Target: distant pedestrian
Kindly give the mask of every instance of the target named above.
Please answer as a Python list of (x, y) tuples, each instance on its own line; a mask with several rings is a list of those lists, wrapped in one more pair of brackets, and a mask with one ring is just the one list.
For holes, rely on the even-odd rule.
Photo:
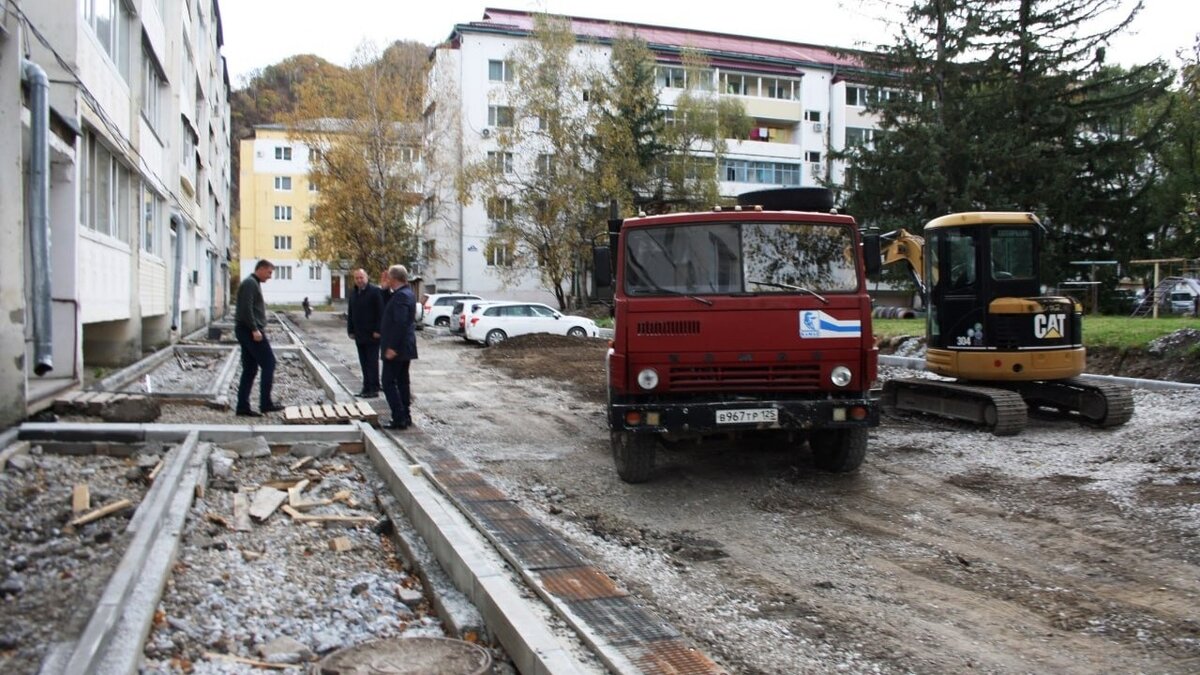
[(388, 284), (393, 293), (385, 308), (381, 323), (381, 347), (383, 354), (382, 388), (392, 414), (391, 421), (387, 428), (400, 430), (408, 428), (412, 423), (410, 406), (412, 397), (409, 376), (409, 367), (412, 360), (418, 358), (415, 328), (415, 297), (408, 283), (408, 271), (401, 265), (392, 265), (388, 272)]
[(310, 319), (312, 312), (312, 308), (310, 303), (308, 297), (305, 297), (302, 302), (302, 306), (306, 319)]
[[(266, 309), (261, 286), (273, 276), (274, 264), (264, 259), (258, 261), (253, 272), (241, 284), (238, 290), (235, 315), (235, 334), (241, 348), (241, 358), (242, 372), (238, 387), (236, 413), (240, 416), (261, 417), (263, 413), (283, 410), (282, 406), (276, 405), (271, 398), (276, 360), (265, 332), (267, 322)], [(263, 372), (260, 382), (260, 413), (250, 409), (249, 396), (259, 369)]]
[(365, 398), (373, 398), (378, 396), (380, 385), (379, 375), (380, 363), (380, 326), (384, 305), (383, 296), (379, 287), (369, 282), (365, 269), (358, 269), (353, 274), (355, 284), (351, 289), (348, 297), (347, 314), (347, 330), (350, 338), (355, 341), (362, 374), (362, 388), (357, 396)]

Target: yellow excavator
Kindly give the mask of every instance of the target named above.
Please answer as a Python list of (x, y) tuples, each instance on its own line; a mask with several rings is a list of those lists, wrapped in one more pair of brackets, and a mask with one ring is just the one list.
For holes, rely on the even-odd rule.
[(1134, 408), (1130, 390), (1117, 384), (1080, 380), (1085, 367), (1085, 350), (1081, 337), (1082, 307), (1069, 297), (1043, 295), (1039, 269), (1045, 230), (1034, 214), (1018, 212), (974, 212), (945, 215), (927, 223), (922, 237), (901, 229), (879, 236), (879, 242), (864, 242), (868, 251), (877, 246), (884, 264), (906, 263), (926, 305), (926, 370), (954, 380), (915, 378), (890, 379), (883, 387), (882, 404), (888, 408), (934, 414), (985, 426), (998, 436), (1018, 434), (1026, 425), (1028, 409), (1040, 409), (1071, 416), (1100, 427), (1121, 426), (1131, 418)]

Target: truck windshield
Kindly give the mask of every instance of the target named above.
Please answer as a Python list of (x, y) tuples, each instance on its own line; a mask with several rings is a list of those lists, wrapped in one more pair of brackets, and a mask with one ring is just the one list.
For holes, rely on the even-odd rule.
[(829, 293), (857, 291), (856, 256), (848, 255), (853, 249), (854, 240), (850, 228), (842, 226), (806, 223), (721, 223), (714, 224), (680, 225), (631, 230), (626, 238), (625, 290), (629, 295), (717, 294), (759, 293), (764, 294)]

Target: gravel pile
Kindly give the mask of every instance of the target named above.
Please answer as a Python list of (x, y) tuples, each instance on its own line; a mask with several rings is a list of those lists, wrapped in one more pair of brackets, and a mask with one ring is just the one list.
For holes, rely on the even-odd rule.
[(1200, 344), (1200, 330), (1188, 328), (1184, 328), (1151, 341), (1146, 349), (1149, 353), (1157, 355), (1166, 355), (1195, 345)]
[(213, 384), (213, 379), (228, 356), (228, 352), (177, 352), (174, 357), (168, 359), (152, 371), (127, 384), (121, 391), (135, 393), (201, 393)]
[[(336, 455), (293, 470), (296, 455), (245, 457), (214, 447), (207, 491), (194, 505), (185, 530), (178, 559), (156, 615), (155, 626), (145, 646), (145, 672), (252, 673), (251, 667), (207, 655), (218, 654), (277, 663), (306, 663), (332, 651), (374, 639), (401, 636), (445, 636), (445, 630), (429, 608), (416, 577), (406, 573), (386, 533), (389, 526), (375, 496), (385, 488), (365, 455)], [(234, 497), (242, 489), (252, 504), (255, 495), (249, 491), (275, 479), (300, 479), (311, 481), (300, 497), (303, 502), (337, 500), (302, 512), (308, 515), (354, 515), (376, 517), (378, 524), (348, 527), (302, 524), (279, 508), (263, 522), (254, 521), (248, 532), (235, 530)], [(292, 452), (323, 454), (317, 444), (297, 444)], [(262, 453), (243, 449), (245, 455)]]
[[(125, 551), (129, 538), (125, 528), (148, 488), (146, 477), (168, 448), (155, 444), (122, 447), (135, 453), (129, 457), (53, 454), (36, 445), (10, 463), (0, 475), (0, 543), (0, 673), (34, 673), (53, 643), (79, 636), (87, 622), (92, 608)], [(127, 498), (132, 507), (76, 528), (67, 524), (81, 514), (72, 513), (72, 489), (81, 483), (89, 487), (90, 503), (87, 511)]]

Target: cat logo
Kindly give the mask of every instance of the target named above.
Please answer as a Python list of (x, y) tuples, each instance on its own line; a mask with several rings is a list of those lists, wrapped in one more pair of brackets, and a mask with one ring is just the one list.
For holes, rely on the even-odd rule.
[(1037, 338), (1042, 339), (1062, 339), (1065, 328), (1066, 315), (1062, 313), (1055, 314), (1039, 314), (1034, 316), (1034, 333)]

